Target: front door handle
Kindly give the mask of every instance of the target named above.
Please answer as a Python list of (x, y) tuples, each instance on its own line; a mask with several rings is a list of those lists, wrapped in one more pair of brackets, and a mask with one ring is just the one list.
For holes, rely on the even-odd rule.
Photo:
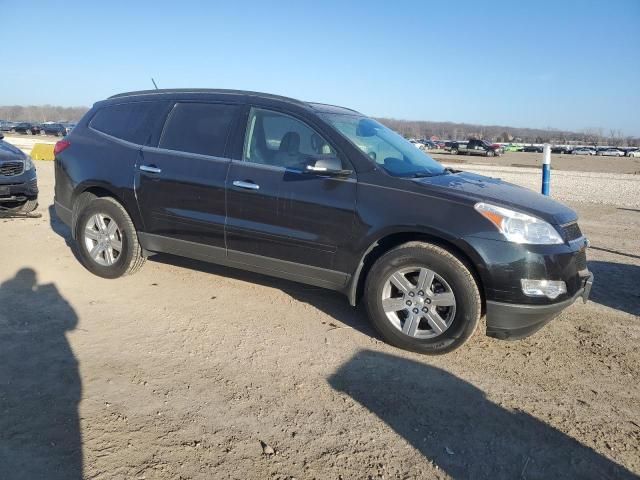
[(236, 180), (237, 181), (233, 181), (233, 186), (240, 188), (252, 190), (257, 190), (261, 187), (253, 182), (249, 182)]
[(140, 165), (139, 168), (142, 171), (152, 173), (161, 173), (162, 171), (161, 169), (155, 166), (147, 165)]

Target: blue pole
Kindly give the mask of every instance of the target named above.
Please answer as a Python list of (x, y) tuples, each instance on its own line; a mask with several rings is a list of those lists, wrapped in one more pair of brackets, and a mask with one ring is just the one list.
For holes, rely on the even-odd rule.
[(543, 148), (543, 158), (542, 181), (542, 188), (541, 193), (547, 196), (549, 195), (550, 173), (550, 166), (551, 160), (550, 149), (550, 145), (545, 144)]

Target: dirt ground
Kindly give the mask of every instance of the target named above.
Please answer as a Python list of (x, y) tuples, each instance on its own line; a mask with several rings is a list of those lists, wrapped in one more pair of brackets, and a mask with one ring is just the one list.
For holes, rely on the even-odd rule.
[(38, 161), (42, 218), (0, 220), (0, 479), (427, 479), (434, 478), (541, 479), (574, 478), (607, 479), (638, 478), (640, 462), (640, 209), (573, 203), (581, 216), (581, 226), (592, 241), (588, 265), (597, 277), (589, 304), (576, 303), (536, 335), (516, 343), (488, 339), (481, 330), (464, 348), (443, 357), (426, 357), (392, 348), (378, 339), (361, 311), (352, 309), (341, 295), (321, 289), (168, 256), (156, 256), (135, 276), (111, 281), (94, 277), (78, 263), (67, 243), (69, 230), (50, 215), (53, 193), (53, 165)]

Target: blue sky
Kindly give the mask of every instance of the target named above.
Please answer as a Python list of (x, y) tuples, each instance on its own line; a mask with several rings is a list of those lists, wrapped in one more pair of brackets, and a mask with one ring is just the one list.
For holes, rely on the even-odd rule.
[(207, 87), (247, 89), (348, 106), (374, 116), (580, 130), (593, 127), (622, 130), (625, 134), (640, 136), (640, 0), (576, 1), (434, 1), (305, 1), (153, 1), (60, 2), (0, 0), (0, 104), (33, 104), (88, 105), (117, 92), (150, 88), (152, 75), (161, 87)]

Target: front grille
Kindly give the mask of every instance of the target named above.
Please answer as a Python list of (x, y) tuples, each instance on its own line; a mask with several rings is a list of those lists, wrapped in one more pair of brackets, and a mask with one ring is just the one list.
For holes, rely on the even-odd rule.
[(586, 270), (587, 266), (586, 249), (581, 249), (576, 256), (576, 269), (579, 271)]
[(19, 175), (23, 172), (24, 166), (24, 162), (6, 162), (4, 163), (0, 163), (0, 175), (5, 176), (14, 176)]
[(571, 241), (582, 237), (582, 233), (579, 226), (577, 222), (574, 222), (569, 224), (563, 225), (563, 229), (564, 235), (566, 241)]

